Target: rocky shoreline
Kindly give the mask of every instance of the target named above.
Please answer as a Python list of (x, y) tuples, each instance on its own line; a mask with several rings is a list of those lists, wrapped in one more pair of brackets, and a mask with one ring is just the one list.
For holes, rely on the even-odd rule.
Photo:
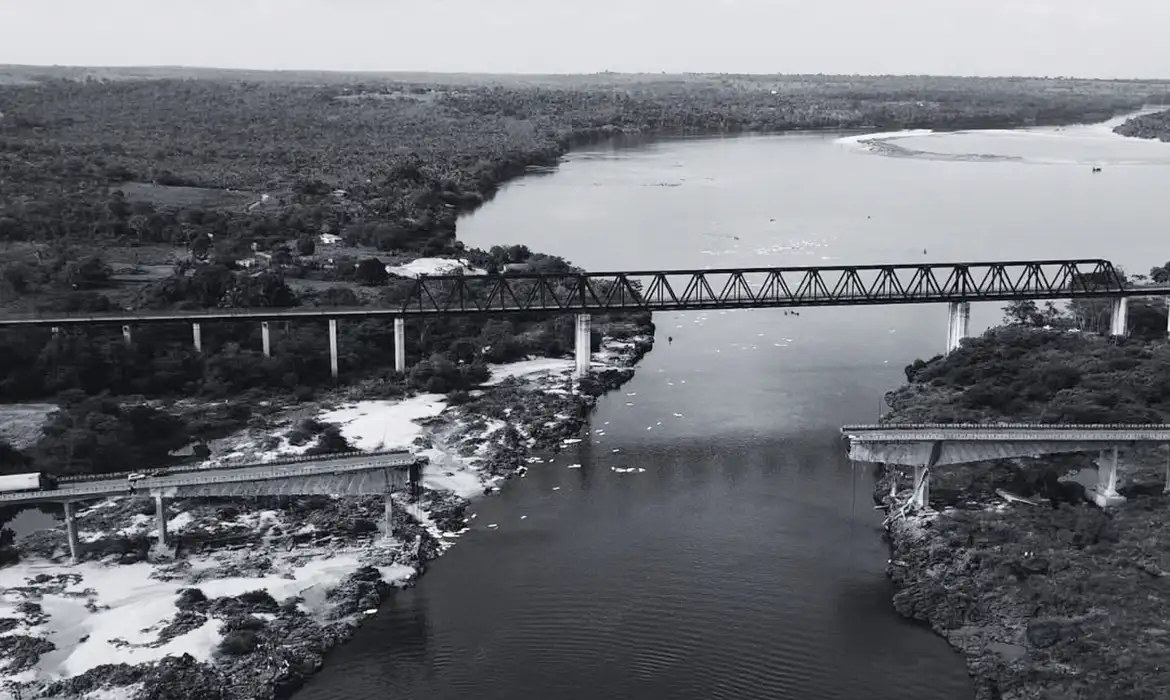
[(1166, 141), (1170, 141), (1170, 110), (1138, 115), (1127, 120), (1113, 129), (1114, 133), (1127, 137)]
[[(329, 498), (199, 499), (169, 506), (184, 523), (177, 557), (161, 565), (151, 550), (150, 524), (154, 519), (154, 501), (119, 499), (101, 503), (79, 514), (80, 528), (89, 538), (85, 573), (97, 576), (153, 566), (148, 580), (162, 589), (175, 611), (162, 622), (109, 641), (111, 646), (156, 649), (167, 655), (147, 663), (103, 663), (51, 683), (34, 672), (40, 658), (60, 653), (51, 641), (35, 633), (46, 629), (40, 603), (53, 599), (55, 615), (62, 599), (83, 602), (89, 615), (103, 615), (104, 592), (84, 588), (89, 582), (63, 564), (66, 548), (63, 529), (36, 532), (19, 542), (30, 575), (22, 584), (3, 588), (4, 599), (21, 599), (10, 618), (0, 612), (0, 653), (10, 660), (0, 689), (23, 698), (103, 698), (225, 700), (287, 698), (321, 667), (329, 650), (346, 641), (397, 587), (408, 586), (468, 528), (466, 497), (438, 488), (423, 488), (417, 504), (403, 494), (395, 511), (394, 540), (386, 541), (378, 532), (383, 507), (381, 498)], [(509, 477), (523, 472), (536, 451), (558, 451), (566, 440), (582, 434), (597, 398), (632, 379), (636, 363), (653, 347), (653, 324), (602, 323), (603, 343), (590, 376), (576, 383), (568, 378), (569, 361), (541, 378), (511, 377), (477, 391), (424, 423), (415, 449), (443, 456), (431, 474), (437, 483), (470, 471), (488, 494)], [(213, 657), (203, 660), (190, 653), (177, 653), (179, 641), (200, 634), (214, 634), (218, 640)], [(344, 575), (322, 573), (322, 583), (302, 577), (305, 570), (334, 562), (348, 565)], [(280, 580), (304, 595), (273, 596), (260, 583)], [(224, 594), (227, 579), (244, 581)]]
[[(965, 658), (977, 700), (1107, 698), (1111, 700), (1165, 698), (1170, 692), (1170, 624), (1164, 616), (1170, 572), (1170, 497), (1162, 494), (1165, 454), (1139, 452), (1123, 469), (1119, 489), (1129, 502), (1106, 511), (1084, 501), (1069, 474), (1092, 466), (1090, 456), (988, 462), (939, 469), (932, 474), (931, 510), (892, 520), (886, 532), (891, 556), (886, 572), (898, 589), (892, 604), (901, 615), (929, 626)], [(912, 490), (912, 475), (893, 468), (880, 471), (873, 500), (886, 507), (904, 503)], [(1055, 504), (1035, 481), (1051, 470), (1066, 476)], [(995, 489), (1033, 498), (1039, 505), (1006, 502)], [(899, 494), (891, 499), (891, 486), (897, 481)]]

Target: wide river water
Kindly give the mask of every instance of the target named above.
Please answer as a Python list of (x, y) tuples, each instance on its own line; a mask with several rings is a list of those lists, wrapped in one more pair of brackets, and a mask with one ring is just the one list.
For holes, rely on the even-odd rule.
[[(973, 697), (963, 663), (941, 639), (895, 615), (883, 569), (887, 556), (870, 499), (869, 471), (851, 468), (837, 433), (842, 423), (874, 421), (884, 393), (902, 383), (905, 364), (941, 351), (946, 335), (946, 308), (930, 305), (770, 311), (657, 314), (658, 343), (626, 388), (599, 402), (590, 439), (473, 505), (474, 528), (411, 589), (397, 594), (298, 696), (298, 700), (548, 700), (772, 700), (934, 700)], [(1162, 228), (1170, 185), (1170, 145), (1122, 139), (1101, 125), (1025, 131), (911, 135), (895, 138), (883, 156), (848, 138), (827, 134), (662, 141), (637, 147), (585, 150), (569, 155), (555, 172), (520, 179), (460, 225), (460, 238), (470, 246), (522, 243), (593, 270), (1101, 257), (1138, 272), (1170, 259)], [(976, 305), (972, 322), (975, 333), (1001, 318), (1000, 308)], [(645, 472), (614, 473), (614, 467), (641, 466)]]

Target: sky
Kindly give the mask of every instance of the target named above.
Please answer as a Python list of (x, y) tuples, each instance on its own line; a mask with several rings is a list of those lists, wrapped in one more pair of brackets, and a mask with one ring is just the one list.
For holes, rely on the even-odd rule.
[(1170, 78), (1170, 50), (1165, 48), (1166, 27), (1170, 26), (1170, 0), (109, 0), (107, 0), (0, 0), (0, 64), (119, 66), (170, 65), (233, 68), (525, 73), (677, 72), (928, 74)]

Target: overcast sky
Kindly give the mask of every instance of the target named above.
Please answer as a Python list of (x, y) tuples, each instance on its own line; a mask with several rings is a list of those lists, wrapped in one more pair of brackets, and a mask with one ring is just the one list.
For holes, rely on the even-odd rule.
[(886, 73), (1074, 75), (1088, 77), (1170, 77), (1170, 50), (1166, 44), (1170, 0), (50, 0), (0, 0), (0, 63), (82, 65), (174, 65), (272, 69), (403, 70), (486, 72), (557, 72), (638, 71)]

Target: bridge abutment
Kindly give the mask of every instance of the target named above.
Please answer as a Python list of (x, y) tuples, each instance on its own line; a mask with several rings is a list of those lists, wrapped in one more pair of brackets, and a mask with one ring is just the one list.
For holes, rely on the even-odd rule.
[(394, 320), (394, 347), (395, 371), (399, 373), (404, 373), (406, 369), (405, 336), (405, 319), (397, 316)]
[(338, 341), (338, 321), (334, 318), (329, 318), (328, 322), (330, 353), (330, 358), (331, 374), (335, 381), (339, 376)]
[(576, 314), (575, 359), (574, 378), (580, 379), (587, 375), (591, 364), (591, 316), (587, 314)]
[(1118, 493), (1116, 489), (1117, 483), (1119, 459), (1119, 448), (1113, 448), (1101, 451), (1097, 463), (1097, 482), (1092, 491), (1092, 497), (1095, 503), (1102, 508), (1119, 505), (1126, 502), (1126, 498)]
[(193, 345), (196, 351), (197, 352), (202, 353), (202, 343), (201, 324), (195, 321), (192, 325)]
[(80, 555), (80, 544), (75, 515), (75, 510), (74, 503), (66, 501), (63, 505), (66, 526), (67, 538), (70, 553), (71, 563), (76, 565), (79, 561)]
[[(1110, 331), (1110, 335), (1116, 337), (1124, 337), (1127, 333), (1127, 321), (1128, 301), (1128, 297), (1117, 297), (1112, 300)], [(1170, 327), (1170, 320), (1168, 320), (1168, 327)]]
[(970, 317), (970, 302), (950, 302), (948, 306), (948, 329), (945, 354), (952, 352), (960, 347), (962, 339), (968, 337)]
[(262, 350), (265, 357), (271, 357), (271, 344), (270, 325), (268, 321), (261, 321), (262, 343)]

